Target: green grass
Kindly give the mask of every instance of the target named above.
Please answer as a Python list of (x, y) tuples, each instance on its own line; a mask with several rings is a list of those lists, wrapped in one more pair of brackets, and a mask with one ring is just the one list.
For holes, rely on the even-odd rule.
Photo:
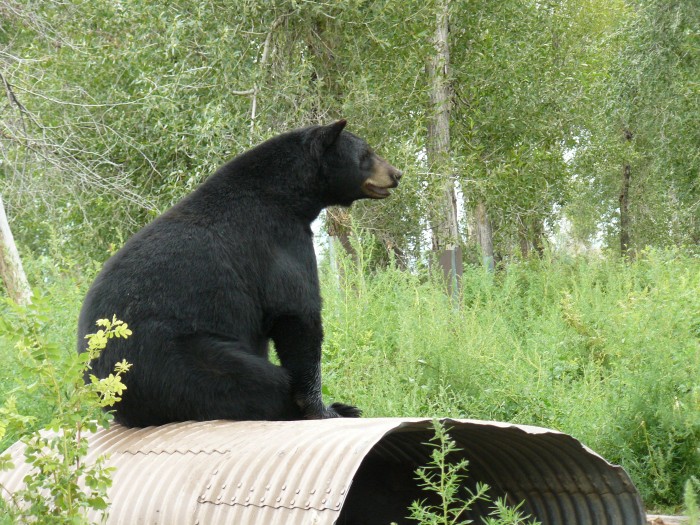
[(325, 321), (324, 376), (329, 393), (340, 400), (357, 404), (370, 416), (444, 416), (489, 419), (544, 426), (570, 433), (611, 461), (622, 464), (632, 476), (650, 507), (679, 506), (685, 481), (700, 468), (700, 260), (671, 253), (649, 252), (632, 264), (606, 259), (536, 260), (509, 264), (506, 270), (491, 275), (479, 268), (465, 268), (460, 305), (452, 305), (434, 278), (388, 269), (367, 275), (345, 262), (343, 286), (327, 271), (324, 279)]
[[(322, 270), (325, 332), (324, 355), (324, 382), (327, 401), (337, 400), (359, 405), (367, 416), (444, 416), (500, 420), (549, 427), (570, 433), (610, 461), (621, 464), (629, 471), (650, 509), (674, 509), (682, 504), (684, 483), (700, 469), (700, 259), (672, 252), (648, 252), (629, 264), (606, 258), (546, 259), (512, 263), (492, 275), (479, 268), (465, 267), (459, 304), (454, 304), (443, 292), (443, 284), (426, 272), (410, 273), (393, 268), (371, 271), (344, 261), (341, 278), (324, 263)], [(46, 339), (66, 353), (75, 350), (75, 326), (82, 297), (95, 269), (63, 275), (46, 260), (29, 263), (30, 278), (43, 297), (41, 328)], [(10, 391), (32, 379), (22, 375), (11, 336), (0, 333), (0, 403)], [(16, 392), (20, 409), (46, 423), (53, 409), (47, 400), (23, 397), (21, 389)], [(11, 319), (7, 305), (0, 305), (0, 317)], [(0, 444), (1, 449), (19, 437), (9, 434)]]

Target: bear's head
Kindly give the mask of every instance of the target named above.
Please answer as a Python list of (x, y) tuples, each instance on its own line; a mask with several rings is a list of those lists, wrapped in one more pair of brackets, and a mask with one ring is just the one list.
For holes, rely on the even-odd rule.
[(337, 205), (348, 206), (354, 201), (365, 198), (376, 199), (383, 199), (389, 196), (392, 189), (398, 186), (402, 173), (373, 151), (365, 141), (351, 133), (343, 130), (347, 123), (344, 119), (329, 125), (309, 128), (320, 162), (320, 176), (322, 194), (326, 205)]

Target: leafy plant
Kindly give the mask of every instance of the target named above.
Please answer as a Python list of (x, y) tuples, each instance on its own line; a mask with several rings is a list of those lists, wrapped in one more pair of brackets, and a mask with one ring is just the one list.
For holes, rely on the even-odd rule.
[[(450, 437), (444, 425), (437, 420), (433, 420), (434, 436), (426, 445), (432, 447), (431, 460), (427, 465), (416, 470), (417, 479), (423, 490), (437, 497), (438, 505), (427, 504), (426, 500), (414, 501), (410, 507), (410, 518), (416, 520), (422, 525), (459, 525), (473, 523), (464, 516), (480, 500), (489, 501), (489, 485), (477, 482), (474, 491), (466, 487), (468, 461), (464, 457), (455, 463), (449, 462), (449, 456), (460, 450)], [(514, 508), (507, 505), (505, 498), (499, 498), (492, 502), (492, 513), (487, 517), (483, 518), (483, 522), (488, 525), (515, 525), (533, 524), (537, 522), (531, 521), (518, 510), (520, 505)]]
[[(47, 428), (32, 432), (21, 439), (25, 445), (25, 462), (33, 468), (24, 479), (25, 486), (18, 492), (10, 493), (5, 486), (0, 488), (9, 501), (6, 513), (17, 521), (62, 524), (87, 523), (87, 511), (95, 510), (107, 517), (107, 491), (110, 486), (113, 468), (105, 466), (106, 457), (99, 457), (92, 464), (85, 461), (88, 451), (87, 433), (96, 431), (98, 427), (108, 428), (112, 415), (102, 409), (119, 401), (125, 387), (120, 378), (131, 366), (125, 361), (116, 364), (113, 374), (100, 380), (90, 373), (90, 383), (83, 382), (83, 375), (89, 373), (91, 360), (98, 356), (112, 338), (127, 338), (132, 334), (126, 323), (115, 318), (98, 320), (99, 331), (88, 336), (88, 350), (84, 353), (71, 355), (61, 367), (57, 348), (42, 339), (42, 316), (40, 302), (15, 313), (25, 321), (14, 326), (13, 333), (17, 341), (15, 346), (24, 366), (36, 380), (31, 384), (22, 386), (23, 394), (41, 392), (40, 396), (54, 398), (55, 411)], [(14, 391), (6, 400), (0, 411), (3, 422), (0, 426), (0, 437), (17, 426), (33, 424), (35, 417), (19, 414)], [(4, 470), (15, 468), (8, 453), (0, 456), (0, 467)]]
[(688, 525), (700, 525), (700, 482), (696, 477), (692, 476), (685, 482), (684, 493), (684, 502), (688, 518)]

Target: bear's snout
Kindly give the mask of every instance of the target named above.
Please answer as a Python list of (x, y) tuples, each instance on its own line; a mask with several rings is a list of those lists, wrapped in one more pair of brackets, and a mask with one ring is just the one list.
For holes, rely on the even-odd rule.
[(375, 155), (370, 177), (367, 178), (362, 185), (362, 190), (365, 195), (374, 199), (382, 199), (388, 197), (391, 193), (389, 190), (397, 187), (403, 173), (390, 164), (384, 159)]
[(390, 165), (389, 166), (390, 170), (390, 175), (394, 180), (396, 182), (396, 186), (398, 186), (398, 183), (404, 174), (401, 171)]

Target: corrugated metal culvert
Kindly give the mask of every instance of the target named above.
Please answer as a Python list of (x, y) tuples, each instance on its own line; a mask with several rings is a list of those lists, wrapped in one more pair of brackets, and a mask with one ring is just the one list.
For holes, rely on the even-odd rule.
[[(90, 458), (109, 454), (108, 464), (117, 467), (109, 494), (111, 505), (109, 524), (200, 524), (270, 525), (279, 524), (320, 524), (365, 525), (414, 522), (405, 518), (411, 501), (427, 497), (417, 486), (414, 470), (429, 461), (430, 448), (424, 445), (434, 434), (430, 419), (344, 419), (286, 422), (189, 422), (133, 430), (116, 425), (90, 437)], [(445, 420), (451, 435), (469, 461), (468, 484), (488, 483), (492, 497), (506, 496), (513, 505), (524, 500), (522, 510), (545, 524), (588, 525), (639, 525), (645, 522), (639, 494), (624, 469), (610, 464), (570, 436), (542, 428), (472, 420)], [(29, 469), (23, 462), (23, 445), (19, 443), (10, 448), (17, 469), (0, 474), (0, 482), (11, 491), (19, 489)], [(487, 504), (479, 502), (464, 519), (476, 519), (489, 513)]]

